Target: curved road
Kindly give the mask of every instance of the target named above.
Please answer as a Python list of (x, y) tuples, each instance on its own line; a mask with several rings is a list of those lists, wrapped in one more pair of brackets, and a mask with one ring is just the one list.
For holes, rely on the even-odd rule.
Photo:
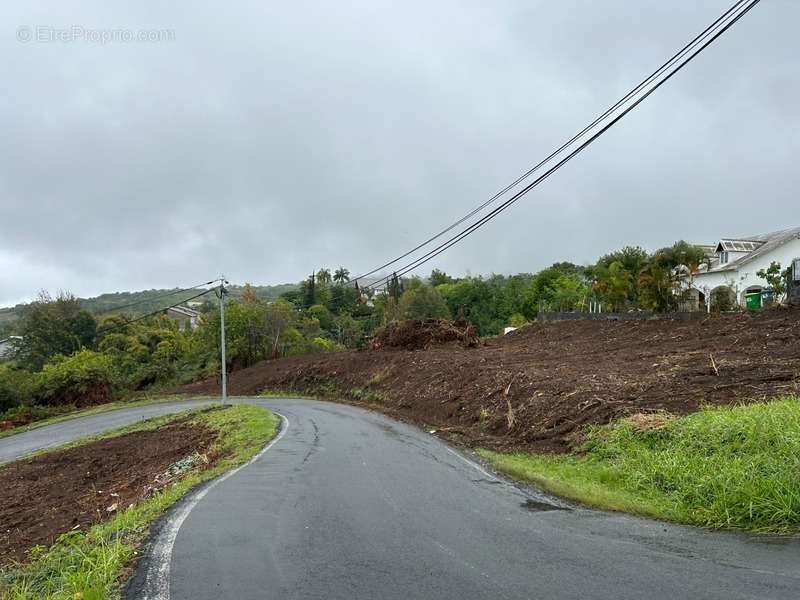
[[(128, 591), (128, 598), (181, 599), (414, 599), (543, 598), (642, 599), (800, 598), (800, 541), (796, 539), (719, 533), (584, 509), (553, 510), (554, 502), (495, 477), (432, 436), (383, 416), (353, 407), (313, 401), (277, 399), (256, 400), (286, 417), (281, 437), (250, 465), (190, 496), (166, 516)], [(30, 451), (36, 442), (57, 443), (76, 430), (85, 435), (138, 419), (156, 409), (163, 412), (187, 407), (182, 403), (116, 411), (0, 439), (0, 462), (14, 456), (17, 447)]]

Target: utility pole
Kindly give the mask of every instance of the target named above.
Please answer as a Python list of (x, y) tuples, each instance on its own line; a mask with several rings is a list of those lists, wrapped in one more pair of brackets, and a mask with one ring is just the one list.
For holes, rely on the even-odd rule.
[(220, 312), (220, 338), (221, 360), (221, 377), (222, 399), (222, 404), (227, 404), (227, 389), (226, 356), (225, 328), (224, 313), (224, 297), (227, 292), (223, 284), (227, 283), (221, 275), (218, 295)]

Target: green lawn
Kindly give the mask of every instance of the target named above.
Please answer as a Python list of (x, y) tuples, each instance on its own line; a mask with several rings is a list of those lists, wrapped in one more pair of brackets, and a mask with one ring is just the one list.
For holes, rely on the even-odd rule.
[[(205, 408), (190, 412), (193, 421), (215, 430), (220, 434), (215, 446), (220, 458), (213, 468), (205, 471), (191, 471), (182, 480), (145, 501), (120, 513), (108, 522), (94, 526), (87, 532), (77, 531), (63, 535), (51, 548), (38, 548), (29, 562), (0, 572), (0, 596), (12, 600), (96, 600), (119, 597), (121, 580), (154, 521), (167, 509), (193, 487), (244, 463), (260, 451), (277, 432), (279, 418), (266, 409), (251, 405), (237, 405), (224, 408)], [(101, 437), (111, 437), (133, 431), (157, 428), (173, 420), (186, 417), (185, 413), (156, 418), (114, 431)], [(97, 438), (87, 438), (76, 443), (85, 443)]]
[(627, 512), (713, 528), (736, 528), (756, 531), (789, 533), (800, 531), (800, 399), (792, 397), (742, 406), (706, 408), (683, 418), (627, 419), (591, 430), (580, 452), (570, 455), (499, 454), (485, 450), (479, 452), (500, 470), (519, 479), (531, 482), (547, 491), (593, 507)]

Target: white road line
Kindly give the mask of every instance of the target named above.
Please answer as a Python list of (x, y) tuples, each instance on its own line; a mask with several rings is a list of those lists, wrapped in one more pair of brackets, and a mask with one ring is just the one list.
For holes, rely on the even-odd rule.
[(467, 458), (461, 454), (450, 448), (445, 446), (446, 450), (464, 462), (472, 467), (491, 480), (499, 481), (499, 479), (487, 471), (481, 466), (477, 463)]
[(257, 454), (244, 464), (215, 479), (184, 502), (180, 510), (173, 515), (160, 531), (157, 541), (154, 543), (145, 577), (144, 591), (142, 596), (143, 600), (170, 600), (170, 587), (169, 583), (172, 552), (177, 535), (183, 523), (193, 509), (205, 496), (211, 489), (259, 459), (275, 444), (280, 440), (289, 428), (289, 422), (286, 417), (276, 412), (281, 419), (282, 425), (281, 430), (276, 437)]

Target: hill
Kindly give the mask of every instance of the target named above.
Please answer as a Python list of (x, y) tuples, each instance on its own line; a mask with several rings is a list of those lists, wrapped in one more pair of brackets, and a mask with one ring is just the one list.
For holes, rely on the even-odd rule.
[[(162, 296), (180, 288), (171, 289), (154, 289), (130, 292), (118, 292), (102, 294), (96, 297), (80, 299), (82, 307), (95, 314), (111, 314), (122, 311), (134, 315), (156, 311), (169, 305), (184, 301), (201, 292), (203, 288), (187, 291), (164, 297)], [(21, 315), (25, 308), (26, 304), (19, 304), (15, 306), (0, 308), (0, 337), (9, 332), (15, 322)], [(252, 286), (258, 297), (267, 300), (275, 300), (283, 293), (299, 289), (299, 284), (284, 284), (260, 286)], [(238, 298), (241, 294), (244, 286), (232, 285), (229, 289), (231, 298)], [(125, 308), (135, 302), (136, 306)]]

